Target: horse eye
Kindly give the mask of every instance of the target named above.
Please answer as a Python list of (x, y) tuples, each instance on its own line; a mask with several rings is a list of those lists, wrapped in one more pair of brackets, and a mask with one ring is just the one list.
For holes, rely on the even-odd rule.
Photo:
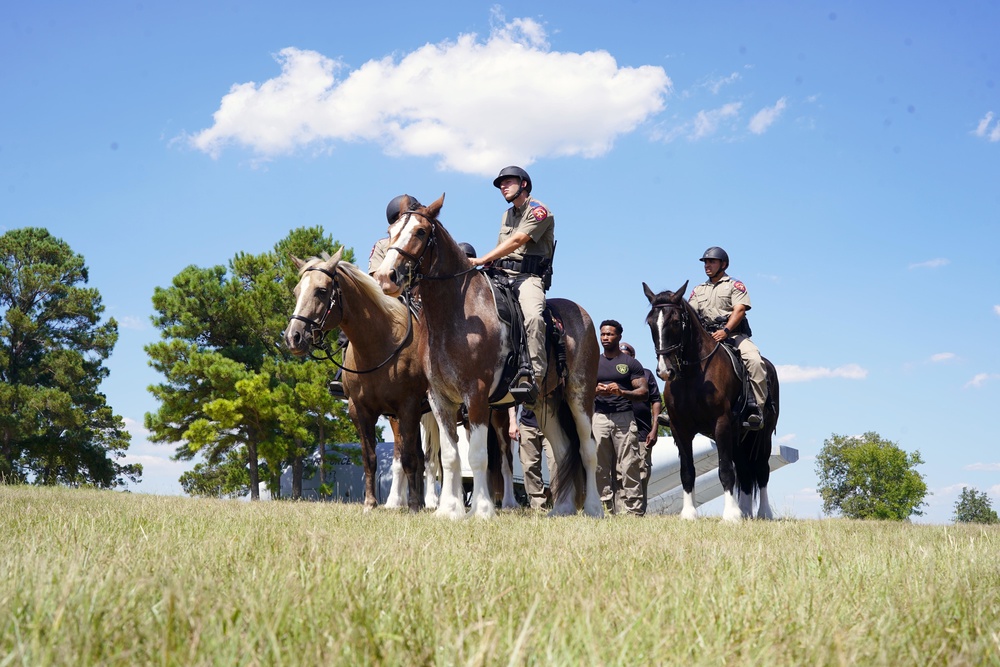
[(423, 238), (427, 235), (427, 232), (423, 229), (418, 229), (416, 233), (417, 237), (422, 239)]

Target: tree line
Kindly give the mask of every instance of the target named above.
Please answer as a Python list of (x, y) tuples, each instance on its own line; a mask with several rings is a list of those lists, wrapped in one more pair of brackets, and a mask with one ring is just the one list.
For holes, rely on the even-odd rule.
[[(190, 460), (200, 453), (202, 460), (179, 480), (187, 494), (217, 497), (258, 496), (261, 481), (278, 497), (282, 469), (293, 468), (293, 496), (299, 495), (308, 454), (331, 443), (356, 442), (357, 436), (343, 402), (332, 398), (327, 388), (332, 366), (292, 357), (278, 341), (294, 305), (292, 293), (298, 274), (288, 255), (309, 256), (338, 246), (320, 227), (294, 229), (270, 251), (258, 255), (239, 253), (224, 266), (183, 268), (167, 287), (154, 288), (152, 321), (162, 339), (145, 347), (150, 363), (164, 379), (149, 388), (160, 407), (143, 418), (152, 442), (175, 445), (174, 460)], [(114, 414), (99, 386), (109, 372), (104, 364), (118, 339), (118, 325), (114, 318), (101, 322), (104, 309), (98, 290), (86, 286), (89, 275), (82, 256), (44, 229), (23, 227), (0, 236), (0, 481), (11, 483), (90, 485), (107, 489), (141, 481), (142, 465), (120, 463), (131, 441), (121, 416)]]

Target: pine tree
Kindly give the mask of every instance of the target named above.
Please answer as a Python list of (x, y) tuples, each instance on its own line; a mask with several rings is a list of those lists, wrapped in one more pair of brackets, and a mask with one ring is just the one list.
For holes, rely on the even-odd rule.
[(86, 287), (88, 272), (83, 257), (73, 252), (65, 242), (41, 228), (21, 228), (0, 236), (0, 450), (0, 481), (20, 483), (87, 485), (109, 488), (140, 481), (142, 466), (119, 464), (131, 441), (121, 416), (115, 415), (98, 387), (109, 371), (104, 365), (118, 339), (117, 322), (113, 319), (100, 323), (104, 309), (98, 290)]

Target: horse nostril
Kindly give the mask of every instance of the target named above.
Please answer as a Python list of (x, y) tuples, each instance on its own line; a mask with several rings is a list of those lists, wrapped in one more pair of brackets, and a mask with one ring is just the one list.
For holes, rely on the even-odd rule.
[(396, 270), (392, 269), (389, 273), (389, 280), (394, 284), (398, 284), (398, 275)]

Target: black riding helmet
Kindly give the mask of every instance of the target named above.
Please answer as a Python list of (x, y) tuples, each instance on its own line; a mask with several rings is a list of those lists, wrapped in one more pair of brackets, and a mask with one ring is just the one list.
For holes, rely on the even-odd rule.
[(701, 261), (708, 259), (715, 259), (723, 261), (726, 265), (728, 267), (730, 261), (728, 255), (725, 250), (717, 246), (712, 246), (707, 249), (700, 260)]
[(466, 242), (462, 242), (458, 244), (459, 248), (463, 250), (467, 257), (472, 258), (477, 256), (476, 250), (472, 245)]
[(388, 204), (386, 210), (387, 223), (391, 225), (395, 223), (401, 213), (400, 208), (404, 198), (409, 198), (410, 202), (409, 211), (423, 206), (416, 198), (409, 195), (403, 194), (392, 199)]
[[(507, 177), (514, 176), (519, 178), (523, 182), (527, 182), (526, 192), (530, 195), (532, 188), (531, 178), (525, 170), (517, 166), (508, 166), (501, 170), (493, 182), (494, 187), (499, 188), (502, 180)], [(522, 186), (520, 186), (517, 194), (514, 198), (520, 195)]]

